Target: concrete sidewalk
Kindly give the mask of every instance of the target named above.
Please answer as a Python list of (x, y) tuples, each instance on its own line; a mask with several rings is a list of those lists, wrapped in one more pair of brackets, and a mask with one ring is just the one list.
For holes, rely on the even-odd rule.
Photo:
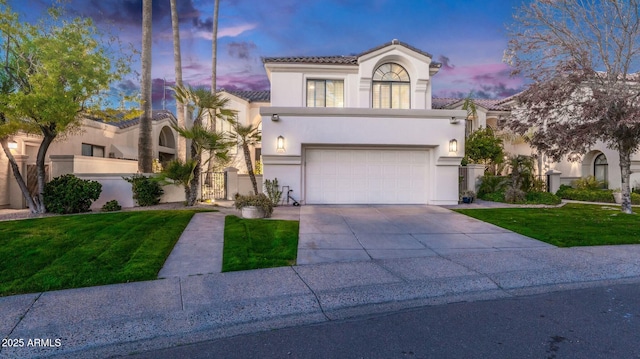
[[(315, 323), (420, 306), (462, 301), (484, 300), (589, 286), (599, 286), (614, 282), (640, 282), (640, 245), (625, 246), (521, 249), (501, 248), (479, 251), (443, 251), (427, 256), (408, 258), (369, 258), (364, 261), (337, 262), (228, 273), (215, 273), (215, 267), (200, 275), (164, 268), (166, 279), (23, 295), (0, 298), (0, 337), (23, 340), (23, 347), (0, 348), (0, 358), (54, 357), (85, 358), (117, 356), (245, 333), (289, 326)], [(219, 233), (219, 221), (224, 213), (203, 213), (204, 218), (195, 217), (194, 222), (209, 229), (200, 231), (196, 227), (184, 231), (196, 234)], [(283, 207), (283, 217), (296, 218), (295, 210)], [(355, 214), (350, 229), (358, 226)], [(43, 339), (36, 344), (32, 339)]]

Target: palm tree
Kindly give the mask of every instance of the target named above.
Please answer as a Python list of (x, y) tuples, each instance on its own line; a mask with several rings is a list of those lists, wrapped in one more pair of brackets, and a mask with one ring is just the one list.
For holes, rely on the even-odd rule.
[[(215, 136), (223, 136), (212, 131), (207, 131), (203, 125), (203, 118), (207, 115), (213, 114), (217, 117), (223, 119), (235, 116), (235, 112), (226, 108), (229, 100), (212, 93), (204, 89), (196, 89), (184, 86), (174, 88), (176, 99), (194, 108), (195, 112), (195, 116), (192, 131), (194, 131), (193, 135), (188, 133), (185, 128), (177, 129), (181, 136), (192, 140), (191, 149), (191, 156), (196, 162), (191, 183), (190, 197), (187, 201), (187, 205), (193, 205), (196, 201), (201, 171), (203, 151), (208, 151), (215, 154), (225, 152), (230, 144)], [(210, 157), (205, 164), (211, 161)]]
[(254, 193), (258, 194), (258, 187), (250, 155), (249, 147), (258, 144), (261, 140), (261, 132), (258, 127), (250, 124), (246, 125), (242, 125), (236, 118), (230, 118), (229, 121), (233, 127), (234, 133), (231, 134), (231, 138), (233, 139), (242, 146), (245, 161), (250, 179), (253, 187)]
[[(174, 55), (175, 79), (175, 87), (183, 87), (182, 78), (181, 55), (180, 44), (179, 23), (179, 19), (177, 9), (176, 0), (170, 0), (172, 26)], [(184, 106), (181, 101), (177, 100), (176, 103), (176, 111), (178, 127), (186, 128)], [(182, 161), (186, 161), (186, 141), (183, 137), (179, 136), (177, 146), (177, 158)]]
[(144, 173), (148, 173), (152, 172), (152, 122), (151, 97), (151, 55), (152, 33), (152, 0), (143, 0), (142, 29), (142, 52), (141, 56), (142, 66), (141, 93), (142, 97), (141, 102), (141, 109), (142, 113), (140, 119), (138, 153), (139, 160), (138, 163), (138, 170)]

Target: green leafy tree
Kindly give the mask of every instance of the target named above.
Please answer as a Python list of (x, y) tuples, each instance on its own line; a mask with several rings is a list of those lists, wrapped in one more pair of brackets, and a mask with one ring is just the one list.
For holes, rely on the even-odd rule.
[(487, 127), (488, 128), (480, 128), (469, 135), (465, 142), (465, 158), (468, 163), (473, 163), (491, 165), (502, 163), (504, 156), (503, 143), (502, 139), (496, 136), (491, 128)]
[[(178, 86), (174, 89), (176, 99), (193, 108), (195, 117), (192, 128), (176, 127), (175, 128), (179, 135), (191, 141), (191, 158), (196, 162), (193, 171), (193, 177), (190, 183), (189, 199), (187, 197), (187, 205), (192, 206), (196, 202), (202, 164), (203, 165), (216, 158), (226, 158), (229, 148), (233, 145), (224, 134), (214, 132), (206, 129), (203, 125), (203, 121), (204, 117), (214, 115), (222, 119), (236, 115), (232, 110), (226, 108), (229, 100), (212, 93), (204, 89), (195, 89), (190, 87)], [(202, 158), (204, 150), (214, 155), (203, 163)]]
[(246, 125), (241, 124), (236, 118), (230, 118), (229, 121), (232, 125), (233, 131), (230, 135), (236, 142), (240, 144), (243, 150), (243, 153), (249, 176), (253, 187), (254, 193), (259, 194), (257, 182), (253, 168), (253, 165), (251, 160), (249, 147), (258, 144), (261, 140), (261, 132), (258, 128), (258, 125), (254, 126), (250, 124)]
[[(114, 39), (107, 38), (97, 30), (90, 19), (82, 18), (67, 20), (62, 19), (62, 9), (54, 6), (50, 9), (48, 17), (34, 25), (19, 21), (18, 17), (8, 6), (4, 0), (0, 0), (0, 57), (4, 63), (0, 68), (2, 83), (0, 97), (0, 141), (7, 154), (6, 140), (9, 135), (19, 132), (41, 135), (42, 139), (36, 158), (38, 187), (36, 196), (31, 197), (20, 179), (19, 184), (32, 212), (37, 213), (46, 213), (43, 197), (46, 154), (51, 143), (62, 134), (78, 128), (82, 117), (88, 114), (99, 115), (105, 113), (100, 94), (107, 91), (111, 83), (120, 79), (128, 70), (128, 58), (120, 56)], [(8, 156), (16, 178), (22, 177), (12, 156)]]

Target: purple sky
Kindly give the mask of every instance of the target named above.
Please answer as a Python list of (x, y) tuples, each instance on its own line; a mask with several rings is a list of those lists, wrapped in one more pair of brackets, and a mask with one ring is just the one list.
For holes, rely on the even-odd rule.
[[(501, 62), (506, 45), (505, 25), (511, 22), (512, 12), (523, 0), (447, 1), (417, 0), (220, 0), (218, 44), (218, 87), (230, 90), (261, 90), (270, 88), (260, 57), (277, 56), (351, 55), (360, 53), (394, 39), (398, 39), (433, 55), (435, 60), (444, 64), (433, 80), (434, 95), (438, 97), (465, 97), (471, 90), (478, 98), (504, 98), (521, 90), (524, 80), (510, 77), (508, 67)], [(176, 0), (179, 7), (184, 81), (192, 85), (209, 85), (211, 77), (211, 52), (213, 0)], [(121, 40), (140, 48), (142, 0), (68, 0), (66, 7), (70, 14), (92, 17), (98, 26), (118, 34)], [(164, 79), (170, 84), (174, 78), (174, 69), (169, 0), (153, 0), (153, 48), (154, 108), (162, 108), (162, 90)], [(31, 21), (42, 15), (52, 0), (8, 0), (10, 6)], [(133, 76), (129, 80), (116, 85), (118, 89), (133, 92), (139, 90), (139, 79)], [(140, 65), (138, 61), (132, 65), (135, 71), (140, 72)]]

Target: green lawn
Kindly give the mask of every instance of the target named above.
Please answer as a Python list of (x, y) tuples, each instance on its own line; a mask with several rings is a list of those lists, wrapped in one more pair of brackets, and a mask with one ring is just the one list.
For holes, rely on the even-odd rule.
[(49, 217), (45, 218), (0, 222), (0, 296), (51, 290), (155, 279), (182, 232), (196, 211), (189, 210), (161, 211), (156, 210)]
[(621, 214), (619, 205), (589, 205), (568, 203), (564, 206), (555, 208), (507, 208), (485, 209), (460, 209), (455, 211), (488, 222), (513, 231), (561, 247), (626, 244), (640, 244), (640, 219), (638, 208), (634, 208), (634, 215)]
[(228, 215), (225, 219), (224, 240), (223, 261), (222, 272), (295, 265), (297, 254), (299, 221), (257, 219), (244, 219)]

